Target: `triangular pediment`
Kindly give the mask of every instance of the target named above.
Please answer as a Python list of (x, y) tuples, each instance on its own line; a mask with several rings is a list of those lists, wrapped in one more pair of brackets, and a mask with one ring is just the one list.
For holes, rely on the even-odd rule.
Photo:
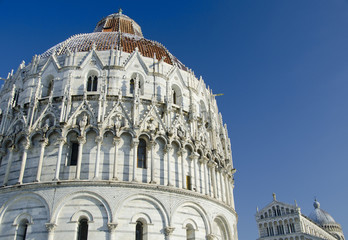
[(149, 73), (149, 70), (147, 66), (143, 60), (143, 58), (138, 50), (137, 49), (130, 54), (130, 55), (125, 61), (123, 65), (125, 69), (126, 70), (130, 68), (131, 67), (139, 68), (141, 65), (142, 70), (147, 74)]
[(79, 65), (80, 68), (83, 69), (87, 66), (89, 65), (94, 66), (100, 69), (101, 69), (105, 66), (104, 65), (102, 61), (97, 52), (93, 49), (83, 58), (83, 59), (81, 63)]

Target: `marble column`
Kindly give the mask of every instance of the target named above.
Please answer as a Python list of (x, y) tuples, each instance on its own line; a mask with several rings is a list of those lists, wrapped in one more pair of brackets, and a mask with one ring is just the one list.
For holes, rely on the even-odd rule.
[(117, 175), (117, 159), (118, 151), (118, 147), (120, 140), (120, 138), (118, 137), (114, 137), (113, 141), (114, 145), (114, 152), (115, 150), (114, 157), (113, 173), (113, 180), (118, 180)]
[(77, 139), (79, 144), (78, 149), (78, 156), (76, 170), (75, 179), (80, 179), (81, 168), (83, 152), (83, 146), (86, 142), (86, 140), (84, 136), (81, 136), (77, 137)]
[(9, 148), (9, 152), (8, 161), (5, 174), (3, 184), (5, 187), (8, 183), (8, 180), (11, 167), (13, 159), (13, 156), (14, 146), (12, 146)]
[(172, 236), (172, 234), (175, 229), (174, 227), (168, 226), (164, 228), (164, 232), (166, 237), (166, 240), (170, 240)]
[(152, 184), (156, 184), (155, 177), (156, 172), (155, 171), (156, 167), (155, 169), (155, 160), (153, 155), (153, 151), (156, 143), (155, 141), (151, 141), (149, 144), (150, 155), (151, 161), (151, 178), (150, 183)]
[(212, 190), (213, 194), (214, 199), (215, 198), (217, 197), (216, 186), (216, 175), (215, 171), (216, 163), (212, 161), (209, 161), (208, 164), (209, 167), (211, 172), (212, 185), (213, 191)]
[(230, 191), (228, 181), (227, 175), (227, 171), (225, 169), (223, 172), (223, 176), (225, 188), (226, 196), (226, 204), (229, 205), (230, 205)]
[(45, 148), (46, 147), (48, 143), (48, 138), (47, 140), (46, 138), (41, 140), (41, 148), (39, 160), (37, 172), (36, 179), (35, 181), (38, 182), (40, 182), (41, 174), (42, 170), (43, 160), (44, 156)]
[(94, 178), (95, 180), (99, 179), (99, 175), (100, 161), (100, 153), (101, 145), (103, 141), (103, 138), (99, 136), (97, 136), (95, 140), (95, 141), (97, 144), (97, 149), (95, 165)]
[(48, 240), (53, 240), (54, 238), (54, 231), (57, 226), (56, 224), (52, 223), (46, 223), (45, 225), (48, 232)]
[(201, 171), (203, 171), (203, 177), (202, 184), (204, 184), (204, 191), (205, 195), (208, 195), (208, 185), (207, 180), (208, 182), (206, 167), (207, 169), (207, 161), (208, 159), (204, 156), (200, 158), (199, 161), (201, 165)]
[(109, 240), (115, 240), (115, 238), (116, 228), (118, 224), (116, 223), (109, 223), (107, 224), (109, 231)]
[(167, 144), (166, 147), (167, 161), (168, 181), (167, 186), (173, 186), (171, 177), (170, 160), (170, 151), (172, 148), (173, 147), (169, 144)]
[(27, 152), (30, 146), (30, 143), (29, 142), (22, 147), (24, 147), (23, 151), (22, 158), (21, 166), (18, 180), (17, 184), (22, 184), (23, 182), (24, 173), (26, 165), (27, 156)]
[(180, 154), (181, 160), (181, 169), (182, 179), (181, 183), (182, 183), (181, 187), (184, 189), (186, 189), (186, 183), (185, 166), (185, 161), (184, 157), (185, 158), (186, 151), (183, 147), (178, 153), (179, 156)]
[(194, 173), (194, 179), (193, 184), (194, 182), (193, 190), (197, 191), (196, 192), (198, 191), (197, 180), (197, 160), (199, 156), (197, 153), (193, 152), (190, 157), (191, 159), (192, 165), (193, 163)]
[(223, 184), (222, 171), (223, 171), (222, 167), (218, 167), (217, 172), (218, 172), (218, 176), (220, 184), (220, 200), (224, 202), (225, 201), (224, 188)]
[(132, 143), (133, 153), (133, 163), (132, 180), (133, 182), (137, 182), (136, 174), (137, 162), (137, 152), (139, 141), (139, 140), (134, 138)]
[(58, 155), (58, 156), (56, 164), (55, 177), (53, 180), (54, 181), (59, 181), (60, 170), (62, 154), (63, 147), (65, 143), (65, 139), (63, 138), (62, 138), (58, 139), (59, 144)]

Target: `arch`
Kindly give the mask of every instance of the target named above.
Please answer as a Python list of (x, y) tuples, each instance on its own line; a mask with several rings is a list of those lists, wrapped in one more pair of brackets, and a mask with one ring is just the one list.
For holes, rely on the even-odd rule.
[(31, 215), (27, 213), (23, 213), (19, 215), (14, 219), (13, 224), (14, 225), (19, 225), (21, 221), (25, 219), (27, 220), (27, 224), (33, 224), (33, 219)]
[(168, 142), (167, 138), (163, 135), (157, 135), (154, 140), (156, 140), (154, 141), (161, 139), (159, 140), (164, 140), (162, 141), (166, 144), (168, 144)]
[(173, 213), (171, 218), (170, 219), (171, 227), (173, 223), (174, 222), (172, 222), (179, 209), (185, 207), (190, 207), (197, 211), (200, 215), (204, 223), (205, 229), (208, 234), (211, 230), (211, 225), (207, 217), (207, 214), (203, 207), (196, 203), (194, 202), (188, 201), (179, 205), (175, 208), (173, 209)]
[(54, 76), (52, 74), (48, 74), (50, 75), (46, 76), (42, 82), (42, 89), (41, 96), (42, 98), (47, 97), (48, 97), (52, 94), (53, 90), (54, 80)]
[[(47, 214), (47, 219), (47, 221), (49, 217), (48, 216), (50, 216), (50, 209), (45, 199), (41, 196), (35, 193), (31, 193), (25, 192), (27, 193), (21, 193), (12, 197), (1, 206), (0, 211), (0, 224), (2, 223), (4, 214), (6, 213), (7, 209), (11, 207), (12, 205), (21, 200), (25, 199), (26, 202), (28, 202), (30, 198), (37, 201), (43, 205)], [(29, 214), (30, 213), (25, 213), (23, 216), (27, 216), (25, 214)], [(42, 215), (39, 216), (42, 218)], [(32, 221), (33, 220), (29, 221), (32, 222)]]
[(145, 138), (139, 138), (139, 143), (137, 149), (137, 167), (140, 168), (147, 168), (147, 147), (148, 145), (146, 140), (143, 139)]
[(79, 192), (74, 192), (67, 195), (61, 199), (60, 200), (56, 207), (51, 216), (50, 222), (55, 224), (58, 222), (58, 218), (60, 213), (66, 204), (70, 201), (75, 198), (82, 197), (88, 197), (98, 201), (103, 207), (107, 215), (107, 221), (109, 222), (113, 222), (113, 217), (111, 209), (109, 205), (105, 199), (101, 196), (98, 194), (92, 192), (86, 191), (77, 191)]
[(89, 70), (89, 71), (86, 78), (87, 80), (86, 88), (87, 92), (94, 92), (98, 90), (98, 78), (100, 75), (98, 70), (92, 69), (93, 70)]
[(148, 224), (153, 224), (153, 222), (151, 218), (148, 214), (141, 212), (142, 213), (138, 213), (132, 216), (131, 219), (130, 223), (136, 224), (136, 222), (140, 219), (146, 220), (144, 221)]
[(187, 223), (185, 227), (186, 229), (186, 239), (189, 240), (194, 240), (195, 238), (195, 230), (192, 224), (191, 223)]
[(222, 240), (229, 240), (232, 235), (231, 230), (229, 227), (227, 219), (223, 216), (221, 215), (219, 215), (215, 217), (213, 221), (214, 222), (220, 227), (223, 229), (221, 229), (223, 232), (223, 236)]
[(93, 222), (93, 216), (89, 211), (85, 210), (80, 210), (76, 212), (71, 216), (70, 221), (73, 222), (78, 222), (81, 218), (85, 218), (89, 221), (87, 222)]
[(171, 89), (171, 93), (172, 103), (177, 105), (181, 105), (183, 101), (182, 100), (182, 92), (181, 88), (177, 85), (176, 84), (172, 84)]
[[(135, 83), (138, 82), (138, 86), (137, 86), (140, 95), (144, 95), (145, 81), (145, 77), (142, 73), (138, 72), (133, 72), (130, 78), (130, 90), (131, 88), (131, 82), (133, 79), (133, 92), (136, 88)], [(131, 89), (130, 92), (132, 95)]]
[(62, 137), (62, 133), (61, 129), (57, 128), (51, 128), (51, 129), (47, 131), (46, 136), (48, 138), (50, 138), (52, 134), (56, 134), (55, 133), (59, 135), (59, 137)]
[[(122, 200), (122, 204), (119, 205), (115, 210), (113, 215), (116, 217), (117, 216), (119, 216), (119, 212), (124, 208), (124, 204), (133, 200), (145, 200), (149, 202), (153, 205), (155, 206), (155, 207), (163, 217), (164, 223), (163, 221), (163, 226), (169, 226), (169, 216), (165, 208), (161, 202), (156, 198), (152, 196), (144, 194), (134, 194)], [(115, 218), (115, 222), (117, 222), (117, 218), (116, 220)]]
[(186, 228), (188, 224), (191, 224), (194, 230), (198, 231), (198, 226), (196, 222), (191, 218), (189, 218), (185, 220), (182, 225), (183, 228)]

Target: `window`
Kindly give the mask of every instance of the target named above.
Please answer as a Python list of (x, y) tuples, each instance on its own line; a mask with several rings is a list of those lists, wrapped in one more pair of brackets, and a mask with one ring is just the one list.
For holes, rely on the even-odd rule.
[(293, 233), (295, 232), (295, 228), (294, 223), (290, 223), (290, 232)]
[(77, 240), (87, 240), (88, 236), (88, 220), (85, 218), (81, 218), (78, 223), (78, 229)]
[(19, 223), (17, 231), (16, 240), (24, 240), (26, 239), (28, 224), (29, 223), (27, 219), (24, 219)]
[(138, 147), (137, 158), (137, 167), (140, 168), (146, 168), (146, 141), (144, 139), (140, 139)]
[(137, 221), (136, 224), (136, 235), (135, 240), (144, 240), (143, 236), (144, 234), (144, 226), (142, 222), (141, 221)]
[(130, 82), (130, 94), (133, 94), (135, 89), (135, 86), (134, 79), (131, 79)]
[(71, 166), (75, 166), (77, 165), (77, 161), (78, 157), (79, 146), (78, 142), (71, 142), (70, 147), (71, 145), (70, 160), (69, 165)]
[(97, 91), (98, 79), (98, 77), (94, 75), (92, 75), (88, 77), (87, 86), (87, 91)]
[(194, 240), (195, 238), (195, 231), (192, 225), (191, 224), (187, 224), (186, 227), (186, 239), (189, 240)]
[(188, 190), (192, 190), (191, 180), (191, 176), (187, 175), (186, 178), (186, 187)]
[(172, 98), (173, 104), (177, 104), (177, 95), (175, 90), (173, 88), (172, 92), (172, 96), (173, 100)]

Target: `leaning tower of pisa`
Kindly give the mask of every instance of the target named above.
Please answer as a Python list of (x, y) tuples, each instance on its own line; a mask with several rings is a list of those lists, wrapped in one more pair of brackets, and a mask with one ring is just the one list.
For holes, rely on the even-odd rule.
[(39, 55), (35, 55), (29, 64), (21, 63), (17, 71), (9, 74), (2, 88), (0, 98), (0, 185), (0, 239), (47, 239), (51, 240), (70, 239), (119, 239), (126, 240), (180, 239), (237, 240), (237, 215), (235, 211), (233, 192), (234, 186), (233, 175), (235, 171), (232, 160), (230, 141), (214, 96), (202, 79), (196, 78), (192, 70), (185, 66), (160, 43), (144, 38), (140, 26), (133, 20), (119, 11), (100, 20), (92, 33), (74, 35)]

